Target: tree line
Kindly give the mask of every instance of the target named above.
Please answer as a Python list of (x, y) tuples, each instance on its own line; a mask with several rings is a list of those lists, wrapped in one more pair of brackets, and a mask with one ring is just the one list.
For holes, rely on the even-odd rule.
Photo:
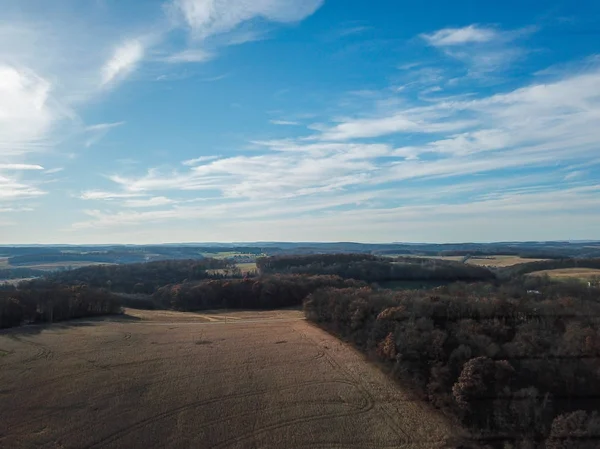
[(428, 291), (392, 291), (369, 288), (327, 288), (313, 292), (303, 304), (307, 318), (348, 340), (386, 366), (391, 374), (414, 388), (424, 399), (462, 420), (480, 440), (494, 447), (533, 448), (544, 444), (548, 449), (587, 448), (597, 447), (600, 436), (600, 420), (597, 414), (600, 404), (600, 290), (591, 291), (587, 288), (567, 294), (553, 282), (537, 279), (535, 285), (537, 294), (527, 293), (531, 286), (519, 281), (509, 284), (454, 284)]
[(7, 279), (16, 279), (32, 277), (42, 276), (48, 273), (42, 270), (35, 269), (29, 268), (20, 268), (14, 268), (0, 269), (0, 280)]
[(105, 290), (93, 289), (86, 286), (74, 286), (52, 285), (44, 288), (4, 289), (0, 291), (0, 328), (7, 328), (29, 323), (47, 323), (85, 317), (121, 313), (121, 303), (116, 296)]
[(215, 278), (242, 277), (241, 272), (234, 264), (226, 260), (209, 258), (197, 260), (170, 260), (141, 263), (117, 265), (102, 265), (82, 267), (77, 269), (49, 274), (46, 278), (29, 281), (26, 285), (31, 288), (42, 288), (49, 284), (76, 285), (86, 285), (93, 288), (104, 288), (115, 292), (152, 294), (159, 288), (168, 284), (180, 283), (189, 280), (197, 280)]
[(237, 309), (270, 309), (301, 306), (303, 301), (310, 293), (323, 288), (355, 288), (366, 285), (359, 281), (343, 279), (337, 276), (273, 275), (259, 278), (206, 280), (197, 282), (190, 282), (168, 285), (158, 289), (152, 297), (156, 304), (166, 308), (184, 311), (191, 311), (224, 308)]
[(490, 280), (496, 277), (488, 268), (468, 265), (459, 262), (413, 257), (381, 257), (365, 254), (319, 254), (300, 256), (278, 256), (258, 258), (256, 263), (259, 273), (264, 274), (283, 273), (292, 274), (335, 275), (348, 279), (355, 279), (371, 283), (376, 282), (411, 280), (466, 281)]

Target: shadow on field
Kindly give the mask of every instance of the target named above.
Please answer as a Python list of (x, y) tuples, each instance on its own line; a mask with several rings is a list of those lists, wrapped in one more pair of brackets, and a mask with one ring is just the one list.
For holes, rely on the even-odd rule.
[(15, 337), (36, 335), (41, 333), (46, 330), (68, 330), (74, 328), (82, 328), (91, 327), (106, 322), (134, 322), (141, 321), (141, 318), (124, 313), (125, 314), (90, 317), (84, 317), (70, 320), (58, 321), (51, 323), (34, 323), (0, 330), (0, 336), (5, 336), (9, 338)]

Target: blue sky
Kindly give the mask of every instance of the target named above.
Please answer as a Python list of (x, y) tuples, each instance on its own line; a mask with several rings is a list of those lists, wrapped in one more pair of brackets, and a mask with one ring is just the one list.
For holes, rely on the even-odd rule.
[(600, 239), (600, 3), (596, 1), (474, 1), (256, 0), (68, 1), (0, 0), (0, 243), (137, 243), (230, 241), (288, 241), (437, 242), (580, 239)]

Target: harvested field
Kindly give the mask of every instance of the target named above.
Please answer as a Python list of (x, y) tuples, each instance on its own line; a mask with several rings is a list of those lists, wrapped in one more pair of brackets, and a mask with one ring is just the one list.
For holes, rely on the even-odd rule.
[(4, 268), (28, 268), (40, 270), (50, 271), (54, 271), (68, 269), (75, 269), (89, 266), (106, 265), (116, 265), (112, 263), (99, 262), (75, 261), (64, 261), (62, 262), (51, 262), (43, 263), (45, 262), (20, 265), (10, 265)]
[(457, 429), (425, 405), (413, 399), (375, 367), (367, 363), (357, 351), (305, 321), (298, 310), (268, 312), (223, 312), (192, 314), (162, 311), (128, 311), (130, 317), (75, 321), (43, 327), (19, 328), (0, 332), (0, 447), (15, 448), (250, 448), (440, 448), (448, 438), (456, 436)]
[(495, 267), (499, 268), (511, 266), (524, 263), (528, 263), (540, 261), (548, 259), (522, 258), (518, 256), (510, 255), (494, 255), (492, 256), (474, 256), (468, 259), (466, 263), (473, 265)]
[(544, 270), (531, 273), (529, 274), (533, 276), (538, 276), (547, 275), (552, 278), (561, 279), (579, 279), (587, 281), (588, 280), (600, 278), (600, 269), (584, 268), (566, 268), (564, 269)]
[(247, 263), (238, 263), (237, 266), (244, 274), (250, 272), (256, 271), (257, 267), (255, 262), (251, 262)]

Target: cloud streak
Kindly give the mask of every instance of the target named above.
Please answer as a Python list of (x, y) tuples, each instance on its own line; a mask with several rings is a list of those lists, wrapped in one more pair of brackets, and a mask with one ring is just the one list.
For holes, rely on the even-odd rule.
[[(501, 93), (476, 98), (444, 99), (421, 104), (402, 102), (402, 106), (371, 114), (369, 118), (353, 118), (317, 125), (312, 136), (252, 142), (254, 154), (229, 157), (205, 156), (182, 162), (184, 169), (152, 168), (142, 175), (113, 174), (109, 177), (118, 192), (107, 198), (118, 209), (97, 210), (77, 227), (110, 227), (114, 225), (204, 219), (226, 226), (232, 215), (239, 219), (284, 223), (291, 214), (310, 228), (355, 221), (357, 230), (400, 220), (416, 223), (443, 216), (455, 221), (476, 217), (485, 220), (501, 211), (520, 220), (532, 220), (532, 211), (556, 215), (568, 210), (580, 215), (596, 207), (598, 188), (588, 177), (566, 177), (562, 166), (573, 166), (594, 156), (600, 136), (596, 123), (600, 113), (600, 70), (568, 75), (546, 84), (538, 83)], [(419, 135), (419, 142), (410, 146), (392, 144), (405, 141), (405, 135)], [(119, 196), (140, 195), (139, 201), (119, 203)], [(546, 172), (542, 180), (527, 173), (543, 168)], [(194, 199), (203, 201), (202, 207), (181, 204)], [(143, 212), (126, 210), (136, 207), (154, 209)], [(386, 138), (386, 143), (369, 140)], [(89, 199), (103, 200), (97, 195)]]
[(107, 86), (116, 81), (125, 77), (133, 71), (143, 58), (145, 51), (144, 46), (139, 39), (126, 40), (118, 46), (111, 57), (102, 68), (101, 73), (101, 86)]
[(171, 9), (178, 19), (183, 21), (192, 31), (197, 39), (203, 39), (212, 35), (225, 33), (233, 30), (239, 25), (254, 18), (260, 17), (270, 21), (284, 23), (297, 22), (311, 15), (323, 4), (323, 0), (305, 0), (301, 2), (290, 0), (258, 0), (250, 1), (228, 0), (174, 0), (171, 4)]
[(471, 43), (480, 43), (489, 42), (497, 39), (500, 35), (497, 31), (491, 28), (482, 27), (477, 25), (470, 25), (462, 28), (450, 28), (442, 29), (430, 34), (422, 34), (421, 37), (431, 45), (437, 47), (445, 47), (468, 44)]

